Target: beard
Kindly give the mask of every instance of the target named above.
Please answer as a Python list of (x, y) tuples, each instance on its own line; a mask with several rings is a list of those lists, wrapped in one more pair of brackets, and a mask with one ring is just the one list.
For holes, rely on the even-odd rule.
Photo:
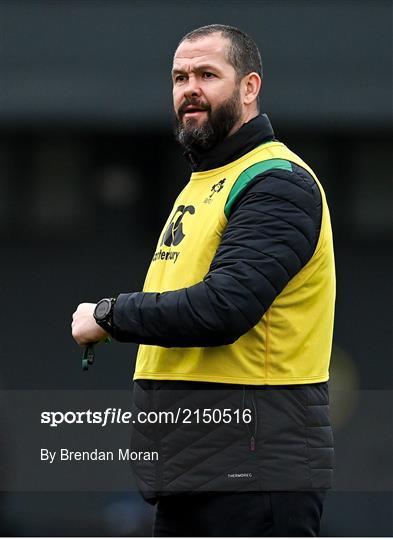
[[(188, 151), (193, 150), (205, 151), (215, 146), (225, 139), (241, 116), (240, 96), (239, 87), (236, 87), (231, 97), (213, 110), (210, 106), (202, 103), (197, 100), (189, 100), (183, 103), (178, 110), (178, 114), (174, 119), (174, 131), (176, 140)], [(193, 105), (207, 111), (208, 119), (199, 126), (196, 119), (188, 119), (183, 123), (182, 118), (185, 110), (183, 109), (189, 105)]]

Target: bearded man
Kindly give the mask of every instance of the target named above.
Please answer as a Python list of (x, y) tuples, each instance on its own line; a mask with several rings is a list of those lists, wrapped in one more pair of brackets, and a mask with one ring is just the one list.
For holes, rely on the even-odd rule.
[(189, 181), (179, 195), (160, 236), (142, 292), (125, 293), (93, 304), (81, 303), (73, 317), (73, 336), (81, 346), (102, 340), (109, 335), (120, 341), (140, 343), (134, 377), (133, 416), (150, 411), (172, 413), (172, 422), (138, 422), (133, 426), (132, 451), (157, 450), (160, 460), (133, 463), (138, 486), (146, 500), (157, 505), (154, 536), (318, 536), (325, 492), (331, 485), (333, 445), (329, 416), (327, 383), (332, 339), (335, 292), (334, 256), (329, 211), (323, 189), (312, 169), (275, 137), (267, 115), (259, 113), (262, 68), (259, 50), (251, 38), (233, 26), (211, 25), (190, 32), (180, 42), (174, 56), (172, 75), (176, 135), (193, 170)]

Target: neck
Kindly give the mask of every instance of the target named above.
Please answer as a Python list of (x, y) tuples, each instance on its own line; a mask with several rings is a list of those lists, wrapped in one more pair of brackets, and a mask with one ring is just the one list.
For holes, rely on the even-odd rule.
[(229, 137), (238, 131), (242, 126), (258, 116), (259, 115), (259, 111), (257, 111), (254, 107), (253, 109), (248, 111), (246, 110), (239, 121), (235, 123), (235, 124), (228, 134), (227, 137)]
[(185, 151), (184, 155), (189, 161), (193, 171), (201, 171), (216, 168), (236, 159), (243, 155), (257, 146), (274, 138), (274, 134), (268, 118), (265, 114), (259, 114), (246, 120), (244, 118), (244, 123), (237, 130), (233, 130), (233, 134), (227, 137), (220, 143), (211, 149), (204, 151), (194, 149)]

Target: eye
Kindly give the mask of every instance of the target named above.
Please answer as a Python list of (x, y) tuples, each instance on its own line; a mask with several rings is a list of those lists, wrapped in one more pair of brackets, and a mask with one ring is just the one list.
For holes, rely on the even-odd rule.
[(209, 72), (204, 72), (203, 75), (204, 78), (207, 79), (211, 79), (215, 77), (215, 75), (213, 73)]
[(179, 74), (174, 77), (174, 82), (177, 83), (181, 83), (185, 81), (186, 79), (185, 75), (184, 75)]

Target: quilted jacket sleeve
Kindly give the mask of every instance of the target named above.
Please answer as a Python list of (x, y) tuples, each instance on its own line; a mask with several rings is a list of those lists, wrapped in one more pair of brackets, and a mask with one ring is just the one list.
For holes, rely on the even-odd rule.
[(234, 206), (220, 244), (207, 274), (202, 281), (190, 287), (163, 293), (150, 293), (138, 292), (119, 295), (114, 310), (114, 324), (113, 337), (118, 340), (169, 347), (216, 346), (232, 343), (254, 326), (287, 284), (311, 258), (318, 241), (321, 217), (321, 198), (319, 190), (313, 178), (301, 168), (295, 166), (293, 171), (274, 170), (255, 178), (239, 196)]

